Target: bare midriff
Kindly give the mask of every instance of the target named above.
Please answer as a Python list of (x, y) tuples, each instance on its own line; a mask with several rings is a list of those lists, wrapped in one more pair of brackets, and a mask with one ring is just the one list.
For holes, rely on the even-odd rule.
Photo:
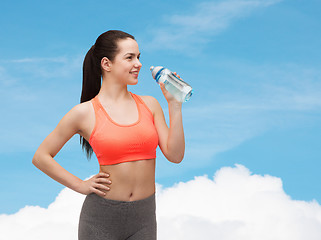
[(111, 189), (108, 191), (103, 190), (106, 194), (104, 198), (115, 200), (126, 201), (134, 201), (143, 199), (148, 197), (152, 195), (155, 191), (155, 159), (150, 159), (146, 160), (141, 160), (121, 163), (113, 165), (100, 165), (100, 171), (110, 174), (111, 185), (105, 184), (107, 186)]

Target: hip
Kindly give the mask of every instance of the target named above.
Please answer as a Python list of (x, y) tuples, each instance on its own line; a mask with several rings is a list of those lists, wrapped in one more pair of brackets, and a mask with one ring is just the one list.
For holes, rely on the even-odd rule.
[[(149, 239), (147, 240), (156, 239), (156, 218), (155, 193), (143, 199), (135, 201), (122, 201), (103, 198), (92, 192), (91, 194), (87, 195), (83, 204), (79, 221), (79, 239), (126, 239), (130, 236), (136, 235), (138, 237), (132, 239)], [(139, 236), (142, 232), (145, 237)]]

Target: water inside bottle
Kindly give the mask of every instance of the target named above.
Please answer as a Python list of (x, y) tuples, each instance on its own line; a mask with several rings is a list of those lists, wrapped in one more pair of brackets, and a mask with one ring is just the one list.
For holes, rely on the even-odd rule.
[(166, 80), (165, 80), (164, 84), (166, 89), (179, 101), (183, 102), (184, 100), (184, 93), (179, 90), (178, 88), (173, 85), (173, 83)]

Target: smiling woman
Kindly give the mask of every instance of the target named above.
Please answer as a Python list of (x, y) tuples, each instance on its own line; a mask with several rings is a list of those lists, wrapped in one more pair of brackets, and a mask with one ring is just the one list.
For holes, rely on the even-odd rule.
[[(155, 169), (156, 149), (158, 145), (167, 159), (174, 163), (180, 163), (184, 157), (185, 145), (182, 121), (182, 103), (177, 101), (161, 84), (161, 89), (169, 105), (170, 127), (167, 126), (163, 112), (157, 100), (150, 96), (139, 96), (126, 90), (128, 85), (134, 85), (138, 83), (138, 76), (142, 65), (139, 60), (140, 54), (138, 45), (133, 36), (121, 31), (111, 30), (100, 35), (85, 57), (83, 68), (83, 86), (80, 104), (71, 109), (62, 119), (57, 126), (40, 145), (33, 158), (33, 164), (52, 178), (75, 191), (87, 195), (82, 208), (79, 223), (79, 240), (89, 239), (93, 240), (110, 239), (152, 240), (156, 238), (155, 193)], [(85, 182), (64, 169), (53, 159), (68, 140), (75, 134), (79, 134), (81, 143), (89, 159), (95, 152), (100, 166), (100, 172)]]

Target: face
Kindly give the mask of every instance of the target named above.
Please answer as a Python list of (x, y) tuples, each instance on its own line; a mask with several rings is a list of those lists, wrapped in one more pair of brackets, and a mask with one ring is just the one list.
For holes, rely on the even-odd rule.
[(118, 52), (113, 62), (110, 63), (110, 74), (118, 80), (127, 84), (132, 85), (137, 84), (138, 80), (138, 75), (142, 65), (139, 60), (140, 54), (137, 42), (133, 39), (127, 38), (128, 39), (118, 40)]

